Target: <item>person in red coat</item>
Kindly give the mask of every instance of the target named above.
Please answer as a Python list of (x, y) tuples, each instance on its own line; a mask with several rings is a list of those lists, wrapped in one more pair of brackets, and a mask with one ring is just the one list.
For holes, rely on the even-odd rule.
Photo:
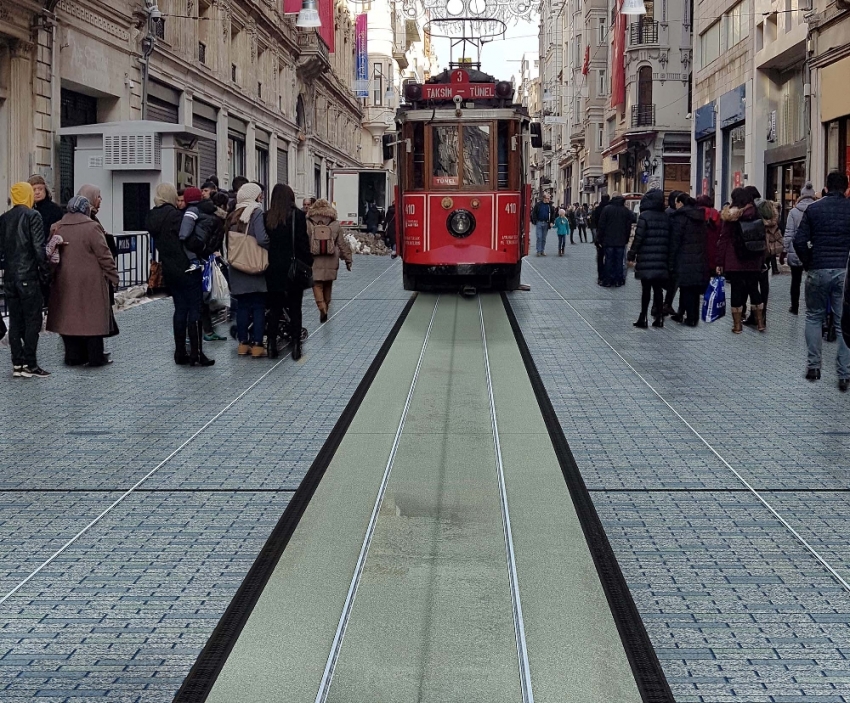
[(721, 219), (719, 211), (714, 208), (712, 198), (707, 195), (701, 195), (696, 200), (697, 206), (701, 207), (705, 213), (706, 227), (706, 238), (705, 242), (706, 260), (708, 268), (708, 277), (711, 278), (715, 273), (715, 265), (717, 253), (717, 244), (720, 236), (721, 224)]

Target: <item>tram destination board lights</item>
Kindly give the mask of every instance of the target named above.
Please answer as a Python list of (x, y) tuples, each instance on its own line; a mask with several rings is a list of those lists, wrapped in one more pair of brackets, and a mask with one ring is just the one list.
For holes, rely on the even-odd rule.
[(302, 0), (302, 7), (297, 16), (296, 26), (300, 28), (317, 28), (322, 26), (317, 6), (316, 0)]

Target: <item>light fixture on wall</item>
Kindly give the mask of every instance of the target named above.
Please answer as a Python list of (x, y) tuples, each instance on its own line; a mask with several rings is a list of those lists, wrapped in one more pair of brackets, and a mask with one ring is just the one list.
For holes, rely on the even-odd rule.
[(321, 21), (317, 7), (317, 0), (302, 0), (302, 7), (297, 16), (296, 26), (300, 28), (316, 28), (321, 27)]
[(631, 15), (646, 15), (646, 9), (643, 0), (624, 0), (622, 7), (620, 9), (620, 14), (628, 16)]
[(644, 171), (648, 173), (655, 174), (658, 167), (658, 162), (657, 158), (653, 158), (651, 163), (648, 156), (643, 159), (643, 163), (642, 163)]

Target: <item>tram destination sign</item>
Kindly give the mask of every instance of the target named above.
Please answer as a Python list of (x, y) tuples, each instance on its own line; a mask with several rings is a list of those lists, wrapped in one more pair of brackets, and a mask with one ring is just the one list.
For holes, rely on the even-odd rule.
[(453, 82), (448, 84), (425, 84), (422, 86), (423, 92), (421, 97), (425, 100), (451, 100), (458, 96), (465, 100), (486, 99), (495, 98), (495, 83), (457, 83)]

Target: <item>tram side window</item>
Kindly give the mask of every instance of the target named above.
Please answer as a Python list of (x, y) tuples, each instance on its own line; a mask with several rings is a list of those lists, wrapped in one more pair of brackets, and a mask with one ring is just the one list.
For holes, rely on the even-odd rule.
[(432, 128), (433, 169), (432, 180), (432, 186), (437, 187), (458, 186), (459, 137), (458, 127), (454, 125), (441, 125)]
[(510, 166), (510, 130), (508, 121), (500, 121), (498, 124), (497, 153), (498, 160), (497, 175), (497, 186), (499, 190), (508, 190), (510, 186), (509, 172)]
[(412, 151), (413, 161), (413, 181), (412, 185), (413, 189), (425, 189), (425, 183), (426, 156), (425, 137), (425, 128), (424, 123), (413, 123), (413, 147)]
[(490, 139), (490, 126), (486, 125), (464, 126), (463, 144), (464, 186), (490, 185), (491, 146)]

